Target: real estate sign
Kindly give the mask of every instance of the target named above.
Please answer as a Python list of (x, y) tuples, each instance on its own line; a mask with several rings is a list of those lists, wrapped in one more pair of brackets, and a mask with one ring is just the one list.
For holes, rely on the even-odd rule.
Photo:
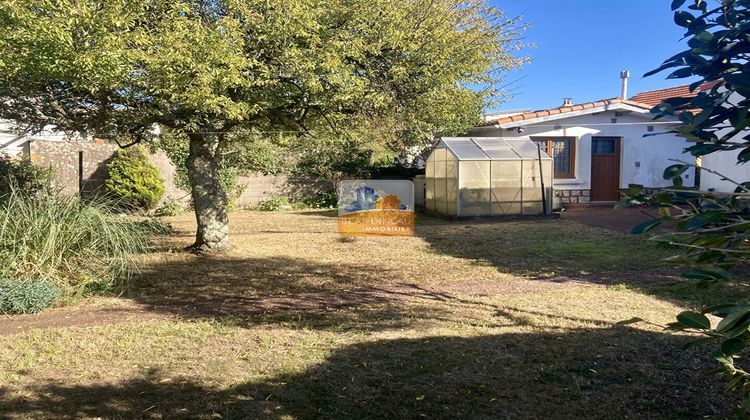
[(339, 182), (338, 189), (338, 228), (340, 234), (350, 236), (372, 235), (383, 236), (412, 236), (414, 232), (414, 187), (412, 182), (407, 180), (348, 180)]

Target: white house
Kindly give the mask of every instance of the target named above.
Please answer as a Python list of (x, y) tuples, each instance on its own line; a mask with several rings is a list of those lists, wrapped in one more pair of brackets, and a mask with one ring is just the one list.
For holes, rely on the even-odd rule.
[(71, 139), (63, 133), (58, 131), (54, 131), (52, 126), (46, 127), (41, 132), (30, 135), (20, 133), (15, 122), (11, 120), (0, 120), (0, 154), (12, 157), (17, 157), (21, 155), (26, 144), (32, 140), (63, 141)]
[[(467, 135), (474, 137), (493, 137), (529, 139), (542, 145), (545, 151), (555, 158), (554, 187), (564, 203), (608, 202), (619, 199), (619, 190), (627, 188), (629, 184), (640, 184), (647, 188), (669, 187), (672, 182), (663, 179), (664, 169), (680, 160), (718, 171), (727, 177), (741, 182), (750, 180), (750, 165), (736, 165), (737, 152), (718, 152), (698, 159), (683, 150), (691, 145), (678, 135), (666, 133), (681, 124), (679, 120), (666, 118), (655, 120), (651, 109), (665, 98), (695, 96), (699, 91), (711, 89), (716, 83), (705, 83), (692, 93), (688, 85), (639, 93), (627, 100), (627, 72), (623, 72), (623, 88), (621, 97), (573, 105), (567, 97), (560, 107), (535, 111), (523, 110), (502, 111), (486, 115), (485, 123), (472, 129)], [(737, 185), (704, 170), (700, 174), (700, 189), (725, 192), (732, 191)], [(696, 172), (691, 170), (683, 174), (683, 185), (690, 187), (696, 186)], [(665, 133), (653, 136), (644, 137), (644, 134)]]
[[(736, 188), (736, 182), (745, 182), (750, 180), (750, 166), (745, 164), (738, 164), (737, 157), (739, 151), (730, 151), (726, 152), (717, 152), (701, 157), (700, 164), (702, 168), (700, 174), (700, 189), (706, 191), (731, 192)], [(703, 83), (694, 91), (690, 91), (689, 85), (679, 86), (671, 88), (645, 92), (637, 94), (630, 99), (653, 107), (665, 99), (676, 97), (695, 97), (699, 91), (706, 91), (716, 86), (719, 82)], [(749, 132), (745, 131), (736, 136), (734, 140), (742, 143)], [(738, 103), (742, 98), (735, 94), (736, 97), (730, 97), (730, 102)], [(721, 176), (708, 170), (719, 172)], [(730, 130), (725, 128), (724, 133)]]
[[(558, 108), (501, 115), (472, 130), (469, 135), (475, 137), (525, 138), (541, 144), (545, 151), (554, 158), (554, 187), (564, 203), (581, 203), (614, 201), (620, 198), (619, 191), (631, 184), (640, 184), (648, 188), (656, 188), (672, 185), (662, 177), (664, 169), (676, 159), (694, 163), (696, 159), (682, 150), (686, 147), (685, 139), (668, 134), (644, 138), (645, 134), (668, 130), (681, 123), (675, 119), (654, 121), (650, 112), (651, 106), (630, 100), (615, 98), (595, 102), (572, 104), (567, 100)], [(694, 171), (689, 171), (683, 175), (684, 185), (694, 186)]]
[(717, 152), (702, 157), (701, 167), (711, 169), (721, 174), (721, 176), (703, 169), (701, 173), (700, 185), (702, 190), (724, 192), (733, 192), (737, 186), (735, 182), (740, 183), (750, 181), (750, 164), (737, 164), (737, 156), (740, 151)]

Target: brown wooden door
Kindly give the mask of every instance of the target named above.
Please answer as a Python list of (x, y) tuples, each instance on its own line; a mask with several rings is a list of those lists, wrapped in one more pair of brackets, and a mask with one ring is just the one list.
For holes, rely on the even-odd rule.
[(621, 139), (618, 137), (592, 137), (591, 180), (591, 188), (590, 197), (591, 201), (615, 201), (620, 199), (619, 187), (620, 179), (620, 147)]

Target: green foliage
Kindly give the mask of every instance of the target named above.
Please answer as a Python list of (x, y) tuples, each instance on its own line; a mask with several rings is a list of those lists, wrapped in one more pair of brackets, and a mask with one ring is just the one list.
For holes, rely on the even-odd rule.
[(289, 206), (289, 202), (287, 198), (283, 196), (277, 195), (272, 195), (272, 196), (260, 202), (256, 206), (258, 210), (263, 211), (279, 211)]
[[(180, 134), (179, 141), (191, 136), (197, 144), (208, 144), (211, 137), (223, 144), (235, 141), (255, 144), (247, 149), (228, 147), (225, 151), (238, 150), (239, 159), (263, 171), (276, 172), (281, 165), (273, 144), (231, 136), (235, 133), (286, 133), (305, 150), (313, 150), (318, 159), (328, 160), (326, 149), (315, 144), (331, 137), (366, 143), (367, 147), (336, 147), (337, 155), (324, 165), (302, 162), (331, 180), (369, 160), (377, 160), (380, 149), (395, 153), (429, 142), (438, 133), (456, 133), (480, 121), (482, 109), (502, 100), (502, 75), (527, 61), (517, 53), (524, 46), (519, 18), (510, 18), (483, 0), (331, 0), (290, 0), (283, 3), (260, 0), (148, 0), (88, 1), (28, 0), (0, 2), (0, 118), (14, 119), (36, 130), (51, 123), (67, 131), (94, 133), (101, 138), (151, 140), (154, 124)], [(198, 191), (223, 212), (224, 198), (212, 188)], [(218, 153), (207, 158), (220, 160), (228, 157)], [(370, 135), (349, 135), (353, 128)]]
[(0, 278), (0, 314), (25, 314), (36, 313), (50, 306), (61, 294), (61, 288), (52, 282), (45, 280), (24, 280), (16, 281), (3, 278)]
[(154, 213), (156, 216), (161, 217), (175, 216), (180, 214), (185, 211), (184, 205), (179, 200), (175, 199), (168, 199), (159, 205), (156, 209)]
[(294, 174), (301, 175), (314, 175), (322, 178), (334, 186), (342, 179), (348, 177), (367, 177), (373, 161), (374, 150), (366, 143), (358, 139), (344, 137), (321, 135), (299, 144), (295, 149), (297, 159)]
[(149, 161), (148, 156), (143, 148), (139, 146), (134, 146), (129, 148), (118, 150), (107, 165), (107, 177), (105, 183), (105, 191), (110, 197), (115, 199), (119, 206), (129, 210), (150, 210), (156, 205), (165, 193), (165, 186), (157, 168)]
[[(706, 82), (716, 82), (714, 86), (692, 98), (670, 98), (653, 108), (660, 116), (676, 115), (684, 124), (674, 132), (694, 143), (688, 150), (696, 156), (722, 151), (739, 150), (738, 163), (750, 162), (750, 138), (747, 134), (750, 123), (750, 65), (747, 54), (750, 47), (750, 3), (743, 0), (725, 0), (718, 2), (695, 0), (684, 10), (687, 0), (673, 0), (674, 22), (684, 28), (689, 48), (666, 61), (647, 76), (671, 68), (668, 78), (700, 77), (691, 86), (692, 90)], [(633, 186), (627, 197), (621, 202), (622, 206), (648, 204), (658, 207), (660, 217), (635, 227), (633, 233), (645, 233), (666, 222), (673, 222), (674, 232), (653, 236), (653, 240), (681, 249), (683, 253), (668, 258), (667, 262), (689, 268), (681, 276), (696, 287), (707, 287), (736, 281), (732, 273), (734, 268), (748, 265), (750, 261), (750, 208), (747, 200), (750, 195), (750, 180), (726, 180), (737, 184), (734, 193), (726, 194), (694, 191), (683, 187), (681, 174), (693, 166), (684, 162), (666, 168), (664, 178), (673, 182), (673, 187), (653, 195), (645, 194), (641, 186)], [(742, 395), (746, 410), (750, 410), (750, 374), (742, 357), (750, 340), (750, 308), (747, 296), (737, 296), (735, 302), (705, 308), (700, 312), (683, 312), (667, 328), (677, 331), (691, 331), (705, 336), (691, 344), (712, 343), (717, 347), (715, 358), (722, 366), (713, 372), (726, 374), (729, 378), (728, 387), (738, 390)], [(713, 326), (705, 313), (719, 317), (719, 323)], [(706, 171), (721, 175), (715, 168), (701, 168)]]
[(53, 170), (34, 165), (29, 159), (25, 159), (17, 160), (6, 157), (0, 157), (0, 197), (6, 196), (10, 194), (12, 189), (31, 195), (38, 193), (48, 188), (53, 178)]
[(106, 202), (97, 200), (82, 200), (77, 197), (46, 193), (30, 196), (13, 191), (0, 205), (0, 260), (4, 261), (0, 269), (0, 277), (24, 280), (47, 279), (63, 287), (69, 292), (84, 293), (88, 287), (103, 290), (120, 291), (124, 289), (129, 275), (135, 267), (135, 254), (143, 251), (147, 244), (150, 231), (146, 226), (124, 217), (114, 215)]
[[(750, 126), (750, 118), (746, 112), (750, 103), (750, 65), (747, 61), (746, 51), (750, 48), (747, 25), (750, 15), (747, 2), (742, 0), (729, 0), (718, 2), (702, 0), (692, 0), (688, 10), (675, 10), (685, 5), (685, 1), (674, 1), (673, 6), (676, 24), (685, 28), (685, 34), (690, 48), (671, 57), (658, 68), (646, 74), (650, 75), (669, 69), (673, 70), (667, 78), (684, 78), (697, 76), (699, 80), (691, 84), (691, 90), (706, 82), (717, 82), (710, 90), (698, 92), (694, 98), (669, 98), (653, 109), (661, 115), (677, 115), (684, 125), (673, 131), (694, 144), (688, 149), (692, 154), (699, 156), (723, 150), (740, 150), (739, 162), (750, 161), (750, 137), (734, 138)], [(701, 109), (697, 114), (682, 111)]]
[(308, 208), (319, 209), (330, 208), (334, 208), (338, 206), (338, 199), (337, 194), (333, 191), (319, 191), (311, 196), (304, 197), (302, 201)]

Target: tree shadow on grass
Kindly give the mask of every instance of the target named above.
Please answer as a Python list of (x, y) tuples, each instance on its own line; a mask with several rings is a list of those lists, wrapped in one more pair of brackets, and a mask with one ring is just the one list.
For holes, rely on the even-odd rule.
[(746, 284), (721, 285), (708, 290), (698, 290), (686, 288), (687, 283), (680, 279), (681, 268), (667, 265), (661, 260), (679, 252), (648, 241), (646, 237), (629, 235), (568, 221), (552, 220), (523, 221), (519, 220), (499, 220), (492, 222), (467, 222), (432, 225), (428, 223), (418, 225), (417, 235), (425, 240), (435, 252), (474, 261), (477, 264), (490, 265), (502, 272), (538, 280), (574, 281), (605, 285), (621, 285), (680, 304), (701, 306), (734, 299), (747, 295), (750, 289)]
[(326, 264), (285, 257), (243, 258), (190, 256), (186, 259), (167, 260), (147, 266), (136, 279), (128, 297), (146, 306), (150, 311), (175, 315), (185, 318), (213, 318), (239, 325), (301, 321), (303, 317), (308, 326), (320, 328), (341, 327), (375, 330), (403, 327), (417, 319), (448, 319), (450, 312), (437, 305), (420, 305), (418, 313), (410, 302), (418, 301), (427, 302), (450, 299), (448, 295), (407, 282), (391, 269), (379, 268), (366, 264)]
[(688, 338), (621, 327), (602, 329), (580, 329), (560, 332), (513, 333), (475, 337), (438, 336), (357, 343), (336, 349), (321, 363), (300, 371), (278, 374), (221, 388), (212, 387), (188, 377), (170, 377), (168, 372), (152, 370), (124, 382), (92, 385), (39, 384), (18, 394), (3, 388), (0, 397), (0, 412), (10, 417), (23, 416), (51, 418), (96, 417), (121, 418), (153, 417), (164, 418), (210, 418), (218, 413), (223, 419), (246, 418), (503, 418), (623, 418), (724, 417), (730, 415), (729, 406), (735, 403), (735, 398), (722, 389), (720, 378), (703, 376), (707, 360), (701, 353), (680, 351), (678, 346)]

